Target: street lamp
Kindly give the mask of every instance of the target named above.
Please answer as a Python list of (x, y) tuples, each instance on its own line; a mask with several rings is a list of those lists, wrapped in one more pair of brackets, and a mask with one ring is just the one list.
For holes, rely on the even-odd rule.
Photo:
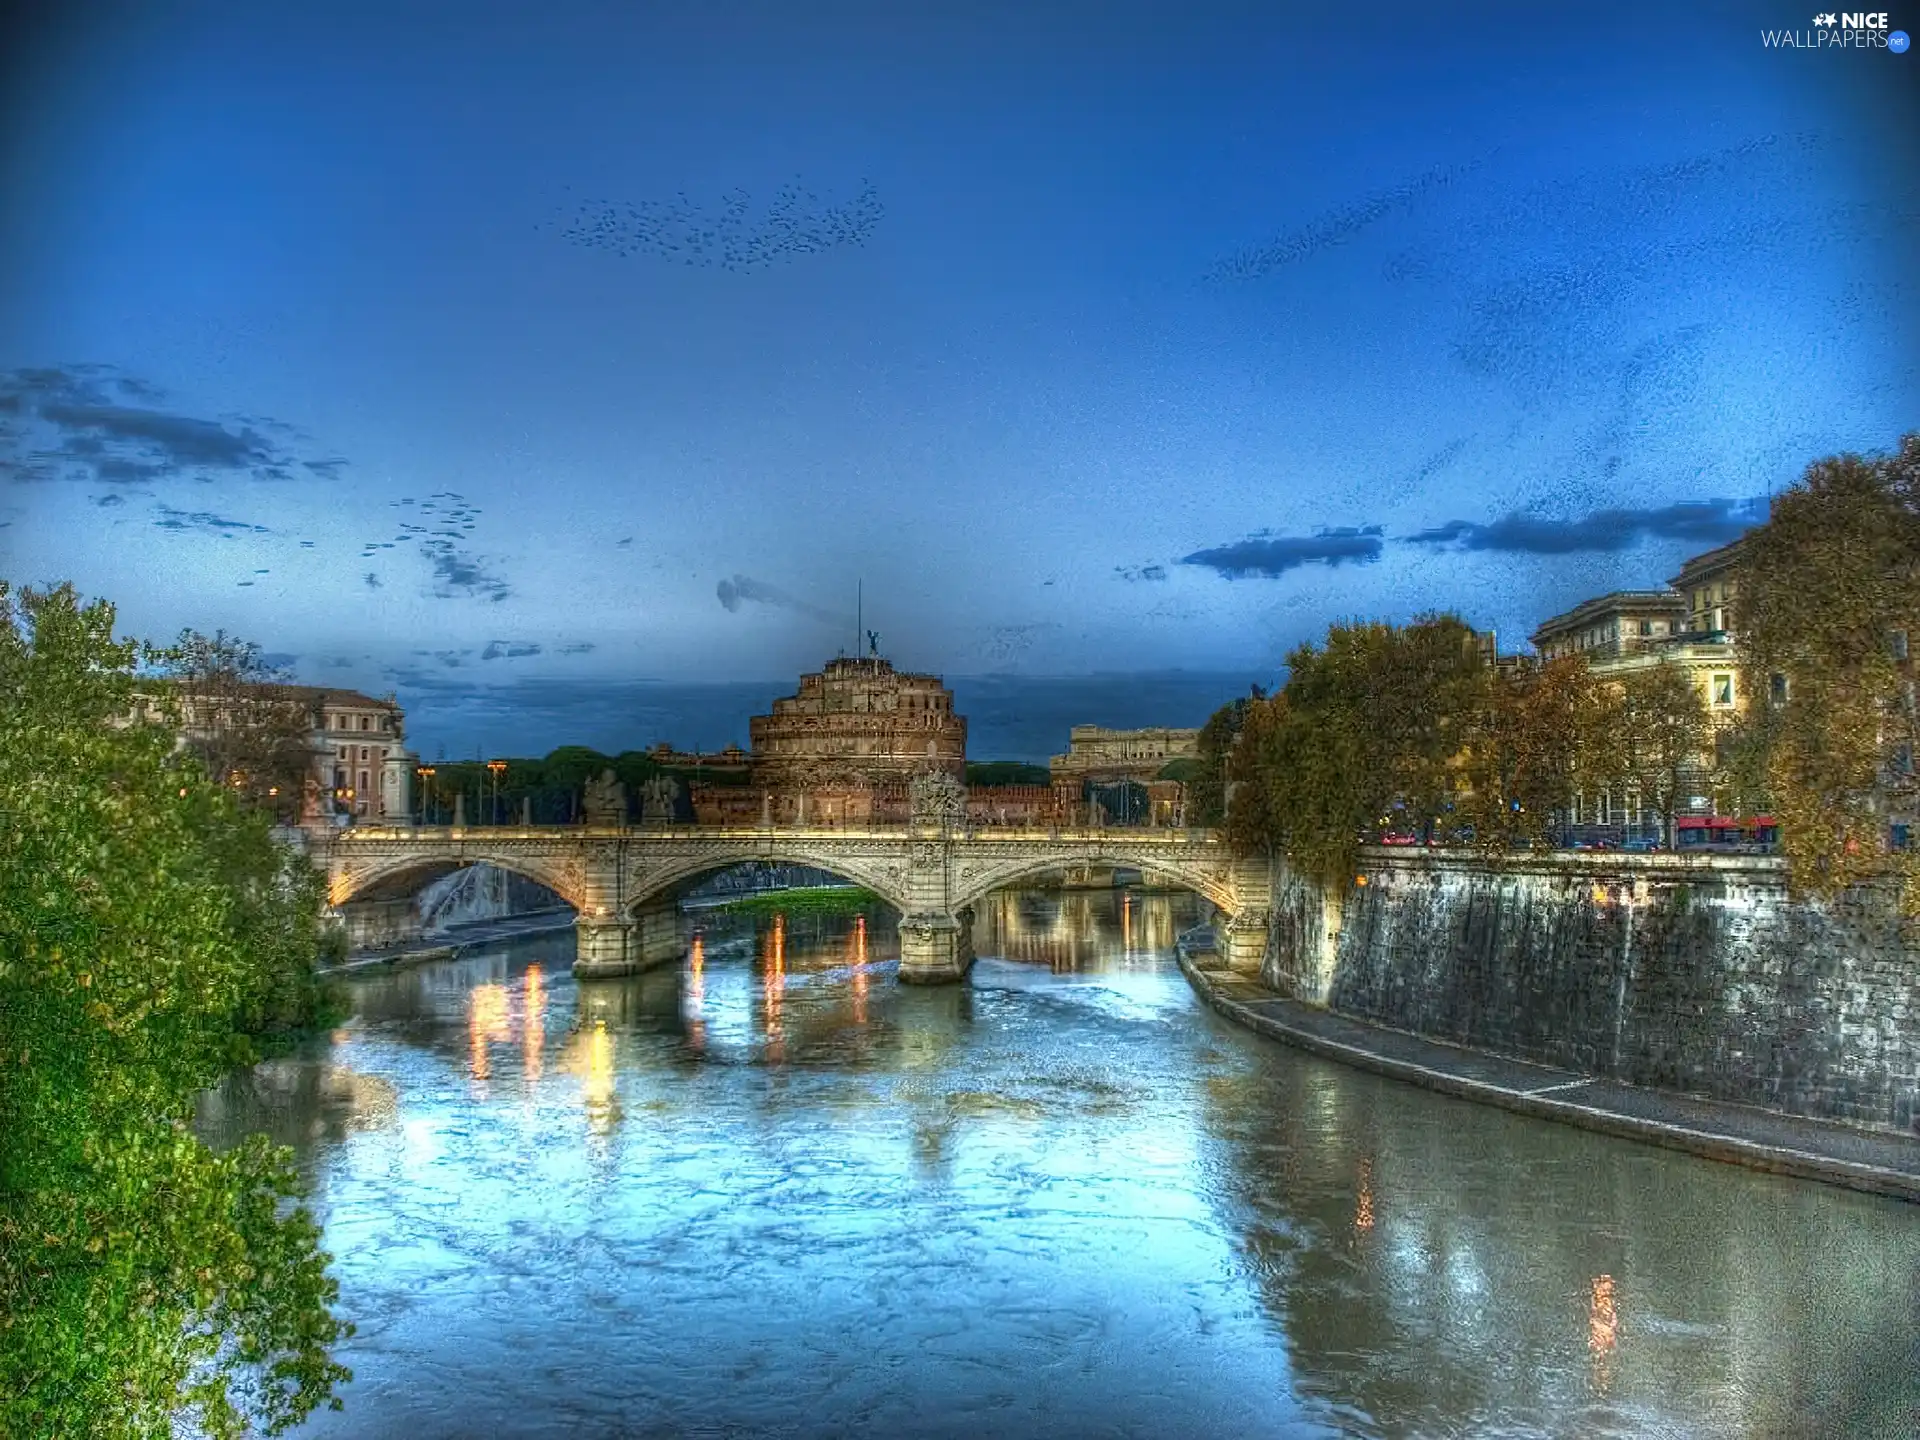
[(493, 824), (501, 824), (499, 816), (499, 778), (507, 770), (507, 762), (499, 759), (487, 761), (486, 768), (492, 777), (493, 783)]
[(416, 768), (416, 774), (421, 778), (422, 784), (421, 811), (421, 825), (428, 824), (430, 817), (430, 804), (431, 782), (436, 770), (431, 766), (421, 766)]

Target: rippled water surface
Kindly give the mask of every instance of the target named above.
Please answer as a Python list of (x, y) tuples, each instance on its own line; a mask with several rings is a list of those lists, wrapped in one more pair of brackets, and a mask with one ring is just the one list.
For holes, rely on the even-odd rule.
[(1468, 1105), (1319, 1061), (1230, 1026), (1198, 1004), (1168, 954), (1174, 932), (1196, 918), (1183, 897), (1070, 891), (994, 896), (975, 927), (980, 960), (966, 986), (922, 991), (894, 983), (895, 937), (882, 919), (707, 923), (678, 973), (574, 984), (570, 934), (524, 939), (480, 956), (355, 982), (355, 1017), (326, 1044), (236, 1079), (206, 1107), (212, 1133), (265, 1127), (301, 1153), (356, 1336), (341, 1353), (356, 1372), (343, 1413), (317, 1415), (301, 1433), (318, 1436), (1301, 1436), (1906, 1435), (1920, 1409), (1920, 1211), (1902, 1204), (1754, 1173)]

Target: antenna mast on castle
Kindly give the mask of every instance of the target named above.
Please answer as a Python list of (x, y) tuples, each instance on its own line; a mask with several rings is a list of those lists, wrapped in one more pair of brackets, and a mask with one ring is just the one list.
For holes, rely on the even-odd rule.
[(863, 580), (857, 582), (856, 629), (856, 644), (854, 654), (857, 660), (860, 656), (864, 637), (863, 618)]

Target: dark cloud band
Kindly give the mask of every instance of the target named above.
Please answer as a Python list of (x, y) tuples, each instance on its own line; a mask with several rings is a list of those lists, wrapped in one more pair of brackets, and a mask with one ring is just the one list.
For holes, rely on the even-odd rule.
[(1211, 569), (1229, 580), (1254, 576), (1272, 578), (1309, 564), (1336, 566), (1347, 563), (1366, 564), (1379, 560), (1384, 547), (1381, 526), (1330, 528), (1311, 536), (1299, 537), (1262, 534), (1188, 555), (1179, 563)]

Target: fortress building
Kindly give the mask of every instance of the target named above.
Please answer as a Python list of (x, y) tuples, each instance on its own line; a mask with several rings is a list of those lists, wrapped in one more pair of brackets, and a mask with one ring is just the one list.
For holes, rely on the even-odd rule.
[(904, 808), (907, 784), (916, 773), (939, 772), (965, 782), (966, 721), (954, 711), (952, 694), (937, 676), (899, 672), (885, 658), (836, 658), (820, 672), (802, 676), (797, 693), (774, 701), (771, 714), (750, 719), (751, 793), (768, 808), (774, 823), (879, 821)]

